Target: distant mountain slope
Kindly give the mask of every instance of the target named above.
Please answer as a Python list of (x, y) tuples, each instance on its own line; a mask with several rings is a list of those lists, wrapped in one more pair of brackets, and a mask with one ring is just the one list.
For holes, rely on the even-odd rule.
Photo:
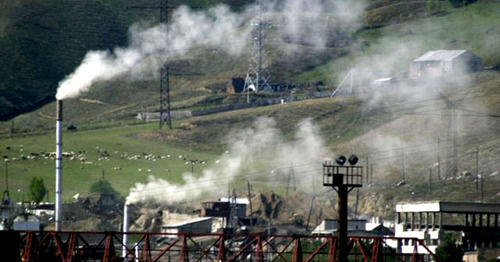
[(66, 1), (44, 0), (23, 0), (19, 4), (10, 6), (8, 24), (5, 18), (0, 19), (5, 25), (0, 42), (0, 55), (2, 59), (0, 66), (0, 119), (4, 120), (24, 112), (35, 109), (44, 104), (51, 101), (58, 83), (63, 77), (73, 71), (88, 50), (99, 49), (107, 49), (125, 43), (130, 16), (124, 6), (95, 0), (84, 1), (70, 0)]

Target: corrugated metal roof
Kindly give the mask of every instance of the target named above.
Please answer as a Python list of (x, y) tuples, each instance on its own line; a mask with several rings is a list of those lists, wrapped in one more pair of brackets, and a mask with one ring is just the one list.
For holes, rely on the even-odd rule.
[(179, 223), (169, 224), (166, 225), (162, 225), (162, 228), (175, 228), (191, 224), (193, 224), (205, 221), (210, 220), (213, 218), (211, 217), (198, 217), (200, 218), (195, 218), (191, 220)]
[(466, 50), (437, 50), (433, 51), (429, 51), (420, 57), (412, 61), (414, 62), (435, 61), (450, 61), (468, 51)]

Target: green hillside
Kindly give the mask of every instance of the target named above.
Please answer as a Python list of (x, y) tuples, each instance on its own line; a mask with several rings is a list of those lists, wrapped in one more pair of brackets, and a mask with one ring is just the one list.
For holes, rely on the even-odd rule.
[(73, 71), (88, 50), (105, 49), (124, 44), (126, 40), (127, 28), (132, 20), (131, 16), (125, 7), (117, 4), (104, 3), (100, 1), (49, 1), (25, 0), (13, 5), (2, 12), (3, 33), (0, 39), (0, 53), (3, 61), (0, 66), (0, 85), (2, 106), (0, 113), (0, 119), (7, 119), (20, 113), (33, 110), (53, 100), (56, 86), (63, 77)]
[[(119, 0), (107, 1), (94, 0), (90, 1), (51, 1), (30, 0), (14, 1), (1, 0), (0, 5), (0, 53), (3, 61), (0, 65), (0, 120), (6, 120), (22, 113), (32, 111), (52, 101), (59, 82), (74, 70), (89, 50), (106, 50), (126, 44), (128, 31), (128, 27), (134, 22), (143, 21), (157, 21), (158, 10), (143, 7), (155, 7), (157, 3), (146, 1)], [(172, 8), (181, 4), (186, 4), (195, 9), (202, 9), (220, 2), (212, 0), (190, 0), (171, 4)], [(233, 10), (238, 11), (250, 0), (229, 0), (221, 2), (230, 4)]]
[[(481, 172), (486, 178), (486, 201), (500, 201), (497, 189), (500, 181), (495, 173), (500, 167), (498, 163), (500, 99), (500, 73), (494, 69), (467, 75), (465, 79), (437, 84), (427, 83), (411, 87), (396, 86), (389, 90), (311, 100), (228, 112), (173, 121), (173, 130), (158, 130), (158, 122), (146, 123), (135, 118), (137, 113), (158, 111), (158, 80), (129, 81), (127, 77), (95, 85), (79, 98), (65, 101), (64, 124), (64, 151), (75, 152), (64, 159), (65, 189), (63, 198), (68, 201), (75, 193), (86, 193), (91, 182), (105, 177), (124, 196), (136, 182), (146, 182), (149, 174), (180, 184), (182, 174), (194, 170), (196, 175), (222, 157), (229, 146), (227, 136), (250, 127), (260, 116), (274, 119), (283, 139), (293, 141), (297, 124), (307, 117), (317, 127), (327, 149), (333, 154), (355, 152), (363, 157), (368, 156), (375, 165), (375, 186), (363, 188), (364, 193), (381, 193), (390, 201), (414, 199), (478, 200), (478, 191), (473, 187), (474, 178), (469, 176), (437, 182), (432, 193), (428, 193), (427, 182), (429, 167), (435, 175), (436, 149), (438, 138), (441, 144), (443, 160), (452, 145), (447, 118), (453, 107), (457, 111), (459, 172), (475, 172), (475, 149), (480, 146)], [(275, 60), (272, 69), (277, 81), (305, 81), (326, 83), (320, 91), (333, 91), (352, 64), (359, 72), (353, 82), (359, 86), (368, 86), (373, 79), (390, 76), (402, 79), (407, 74), (410, 61), (428, 50), (443, 49), (467, 49), (483, 58), (485, 67), (499, 68), (500, 62), (498, 51), (500, 2), (481, 1), (458, 9), (444, 2), (438, 10), (429, 11), (423, 2), (405, 1), (372, 1), (364, 15), (364, 28), (351, 31), (340, 45), (331, 44), (320, 50), (291, 41), (272, 45), (270, 54)], [(111, 20), (106, 34), (116, 36), (105, 41), (102, 36), (86, 35), (81, 37), (93, 38), (91, 46), (79, 45), (79, 41), (65, 43), (39, 60), (41, 66), (61, 68), (55, 76), (39, 84), (49, 88), (29, 96), (46, 95), (50, 100), (35, 100), (41, 108), (0, 124), (0, 152), (8, 162), (10, 190), (26, 191), (28, 182), (34, 175), (43, 177), (49, 188), (53, 188), (54, 162), (51, 156), (41, 157), (42, 152), (54, 152), (54, 125), (55, 105), (51, 102), (56, 80), (72, 71), (86, 51), (93, 48), (104, 49), (123, 44), (126, 26), (146, 11), (123, 10), (111, 1), (97, 1), (93, 4)], [(174, 110), (197, 109), (244, 102), (247, 97), (241, 94), (228, 94), (223, 91), (232, 77), (244, 75), (248, 67), (248, 53), (234, 58), (221, 53), (196, 50), (191, 59), (175, 61), (179, 65), (179, 71), (198, 72), (199, 76), (172, 76), (172, 105)], [(237, 179), (236, 188), (243, 191), (247, 179), (252, 180), (258, 190), (272, 190), (283, 194), (288, 173), (271, 182), (263, 179), (271, 170), (269, 157), (260, 161), (254, 172), (242, 172)], [(19, 20), (31, 27), (52, 28), (66, 32), (69, 38), (76, 37), (71, 31), (76, 24), (53, 20), (41, 25), (21, 16)], [(407, 184), (395, 186), (401, 179), (402, 150), (406, 155)], [(45, 72), (35, 76), (6, 68), (18, 79), (31, 81)], [(13, 22), (4, 28), (3, 41), (8, 35), (22, 34), (10, 27)], [(255, 101), (287, 94), (263, 94), (250, 97)], [(5, 95), (5, 105), (25, 105)], [(285, 55), (281, 49), (296, 47), (297, 53)], [(206, 164), (190, 165), (192, 159), (205, 160)], [(242, 1), (228, 1), (236, 11)], [(60, 53), (72, 43), (72, 54)], [(73, 57), (62, 64), (56, 57)], [(59, 8), (69, 8), (78, 4), (59, 4)], [(307, 96), (308, 92), (297, 91), (295, 97)], [(192, 1), (207, 6), (214, 1)], [(21, 44), (18, 54), (26, 52)], [(29, 40), (19, 37), (19, 44)], [(133, 161), (128, 156), (138, 156)], [(224, 176), (221, 183), (227, 184)]]

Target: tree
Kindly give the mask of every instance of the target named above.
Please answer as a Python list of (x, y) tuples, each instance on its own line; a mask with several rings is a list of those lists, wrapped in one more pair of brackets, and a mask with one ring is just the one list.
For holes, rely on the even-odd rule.
[(102, 179), (93, 183), (90, 187), (89, 192), (91, 193), (110, 194), (114, 195), (118, 195), (118, 193), (111, 185), (107, 180)]
[(30, 183), (29, 188), (31, 199), (34, 202), (38, 205), (42, 200), (46, 194), (47, 190), (44, 184), (44, 180), (41, 178), (37, 177), (33, 177)]
[(436, 255), (440, 258), (442, 262), (459, 262), (463, 261), (463, 252), (461, 248), (456, 243), (455, 245), (455, 240), (452, 233), (446, 233), (443, 241), (436, 249)]

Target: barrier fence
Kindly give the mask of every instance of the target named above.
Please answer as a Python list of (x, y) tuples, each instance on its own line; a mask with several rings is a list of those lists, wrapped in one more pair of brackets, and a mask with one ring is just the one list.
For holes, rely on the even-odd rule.
[[(132, 232), (128, 233), (129, 244), (125, 246), (122, 240), (124, 232), (66, 232), (44, 231), (0, 231), (0, 238), (3, 243), (2, 261), (59, 261), (63, 262), (82, 261), (101, 261), (105, 262), (114, 261), (177, 261), (181, 262), (194, 261), (254, 261), (258, 262), (271, 261), (283, 261), (300, 262), (322, 261), (335, 262), (338, 249), (338, 239), (334, 236), (274, 235), (250, 234), (233, 235), (215, 234), (177, 234)], [(420, 239), (408, 238), (380, 237), (361, 237), (350, 236), (348, 244), (349, 261), (375, 262), (380, 261), (420, 261), (439, 260)], [(412, 254), (403, 254), (388, 245), (389, 240), (395, 243), (413, 243), (414, 247)], [(420, 245), (429, 253), (423, 255), (417, 253)]]

